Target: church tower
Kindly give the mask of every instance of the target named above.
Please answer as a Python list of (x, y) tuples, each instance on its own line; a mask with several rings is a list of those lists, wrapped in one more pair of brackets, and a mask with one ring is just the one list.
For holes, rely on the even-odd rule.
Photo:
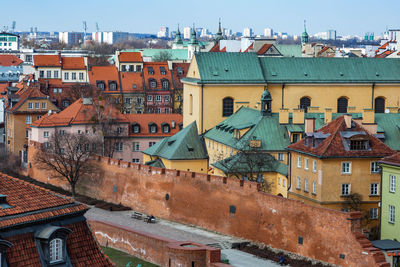
[(177, 31), (172, 47), (172, 49), (183, 49), (183, 43), (180, 30), (179, 28), (179, 24), (178, 23), (178, 27)]
[(188, 44), (188, 58), (190, 61), (193, 57), (195, 52), (199, 52), (200, 50), (199, 42), (198, 41), (196, 35), (195, 26), (193, 23), (193, 30), (192, 28), (191, 38)]

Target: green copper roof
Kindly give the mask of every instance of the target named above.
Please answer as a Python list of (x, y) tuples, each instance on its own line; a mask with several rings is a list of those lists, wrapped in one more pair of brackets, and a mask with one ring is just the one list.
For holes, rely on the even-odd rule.
[(396, 59), (357, 58), (309, 58), (267, 57), (263, 57), (259, 59), (262, 67), (265, 79), (269, 83), (360, 83), (370, 83), (374, 82), (389, 83), (393, 82), (400, 83), (400, 60)]
[(195, 55), (202, 83), (256, 83), (261, 84), (265, 83), (262, 71), (256, 53), (216, 53), (208, 52), (202, 53), (200, 52)]
[(195, 28), (194, 25), (191, 33), (191, 38), (189, 42), (190, 45), (198, 45), (199, 43), (197, 39), (196, 34)]
[(149, 48), (145, 49), (130, 49), (122, 50), (122, 52), (140, 52), (142, 53), (142, 57), (153, 57), (160, 54), (160, 52), (166, 52), (170, 53), (172, 61), (173, 60), (188, 60), (188, 50), (186, 49), (154, 49)]
[(149, 166), (161, 168), (165, 168), (165, 166), (162, 161), (161, 159), (157, 159), (155, 160), (149, 161), (145, 163), (145, 165), (149, 165)]
[(142, 152), (151, 156), (156, 156), (170, 160), (182, 160), (199, 159), (203, 159), (208, 158), (208, 156), (204, 141), (198, 134), (196, 122), (192, 123), (174, 135), (170, 137), (165, 138), (151, 147)]
[(237, 154), (212, 164), (211, 165), (219, 169), (227, 174), (237, 174), (241, 173), (243, 174), (251, 172), (261, 173), (266, 172), (276, 172), (286, 176), (288, 175), (288, 166), (276, 160), (274, 157), (267, 153), (239, 153)]
[(180, 30), (178, 25), (178, 28), (174, 41), (175, 44), (183, 44), (183, 41), (182, 40)]
[(280, 53), (285, 57), (302, 57), (302, 49), (301, 45), (283, 44), (275, 44), (275, 46)]

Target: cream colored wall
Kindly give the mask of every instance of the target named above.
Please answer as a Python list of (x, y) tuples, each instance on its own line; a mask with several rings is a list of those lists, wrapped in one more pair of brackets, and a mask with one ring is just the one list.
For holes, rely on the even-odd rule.
[(197, 160), (171, 160), (163, 159), (164, 158), (161, 159), (167, 169), (173, 169), (187, 171), (198, 172), (207, 174), (208, 165), (208, 161), (207, 159)]
[(200, 74), (198, 69), (196, 57), (194, 56), (191, 61), (191, 65), (190, 63), (186, 77), (191, 78), (201, 79), (200, 78)]
[(122, 66), (128, 66), (133, 65), (133, 71), (130, 72), (136, 72), (136, 66), (141, 66), (141, 72), (143, 69), (143, 63), (120, 63), (119, 68), (120, 72), (122, 70)]
[[(47, 75), (47, 71), (51, 71), (51, 79), (57, 79), (61, 79), (61, 67), (52, 67), (54, 68), (48, 67), (37, 67), (39, 68), (35, 69), (35, 75), (36, 79), (39, 79), (40, 77), (40, 71), (44, 71), (44, 78), (48, 79)], [(58, 71), (58, 77), (56, 78), (54, 76), (54, 71)]]
[[(201, 86), (197, 85), (188, 84), (184, 84), (183, 103), (183, 127), (185, 127), (192, 123), (192, 122), (196, 121), (199, 132), (201, 129), (201, 120), (202, 116), (200, 108), (201, 106)], [(207, 113), (206, 109), (203, 113)]]
[[(85, 70), (63, 70), (62, 73), (62, 82), (67, 82), (65, 83), (72, 82), (87, 82), (87, 71)], [(69, 79), (67, 80), (65, 80), (64, 73), (69, 73)], [(79, 73), (83, 73), (83, 78), (81, 81), (79, 78)], [(76, 75), (76, 79), (72, 79), (72, 73), (75, 73)]]

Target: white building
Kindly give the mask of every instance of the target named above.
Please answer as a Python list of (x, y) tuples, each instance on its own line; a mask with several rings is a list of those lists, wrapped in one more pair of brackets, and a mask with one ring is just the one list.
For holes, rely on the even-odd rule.
[(265, 28), (264, 31), (264, 36), (267, 37), (272, 38), (273, 36), (273, 29), (269, 28)]
[(165, 26), (163, 26), (159, 29), (161, 30), (157, 33), (157, 37), (160, 38), (168, 38), (170, 37), (169, 32), (169, 28)]
[(84, 42), (84, 33), (82, 32), (59, 32), (59, 42), (64, 43), (69, 45), (73, 45), (80, 44)]
[(98, 43), (102, 43), (113, 44), (120, 42), (122, 42), (128, 40), (129, 36), (129, 33), (127, 32), (118, 32), (120, 31), (114, 32), (111, 31), (107, 32), (93, 32), (92, 35), (92, 40)]
[(252, 28), (244, 28), (243, 33), (243, 35), (241, 36), (246, 37), (251, 37), (253, 36), (253, 32)]
[(19, 39), (20, 37), (17, 35), (10, 33), (4, 32), (0, 32), (0, 51), (18, 51), (19, 49), (20, 44)]
[(191, 27), (185, 27), (183, 31), (183, 35), (184, 39), (190, 39), (191, 37)]

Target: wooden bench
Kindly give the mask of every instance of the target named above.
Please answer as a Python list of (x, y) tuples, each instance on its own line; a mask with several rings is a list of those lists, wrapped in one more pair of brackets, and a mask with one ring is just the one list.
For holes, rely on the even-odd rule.
[(131, 219), (132, 218), (140, 220), (144, 219), (145, 216), (141, 213), (137, 212), (135, 212), (131, 215)]

